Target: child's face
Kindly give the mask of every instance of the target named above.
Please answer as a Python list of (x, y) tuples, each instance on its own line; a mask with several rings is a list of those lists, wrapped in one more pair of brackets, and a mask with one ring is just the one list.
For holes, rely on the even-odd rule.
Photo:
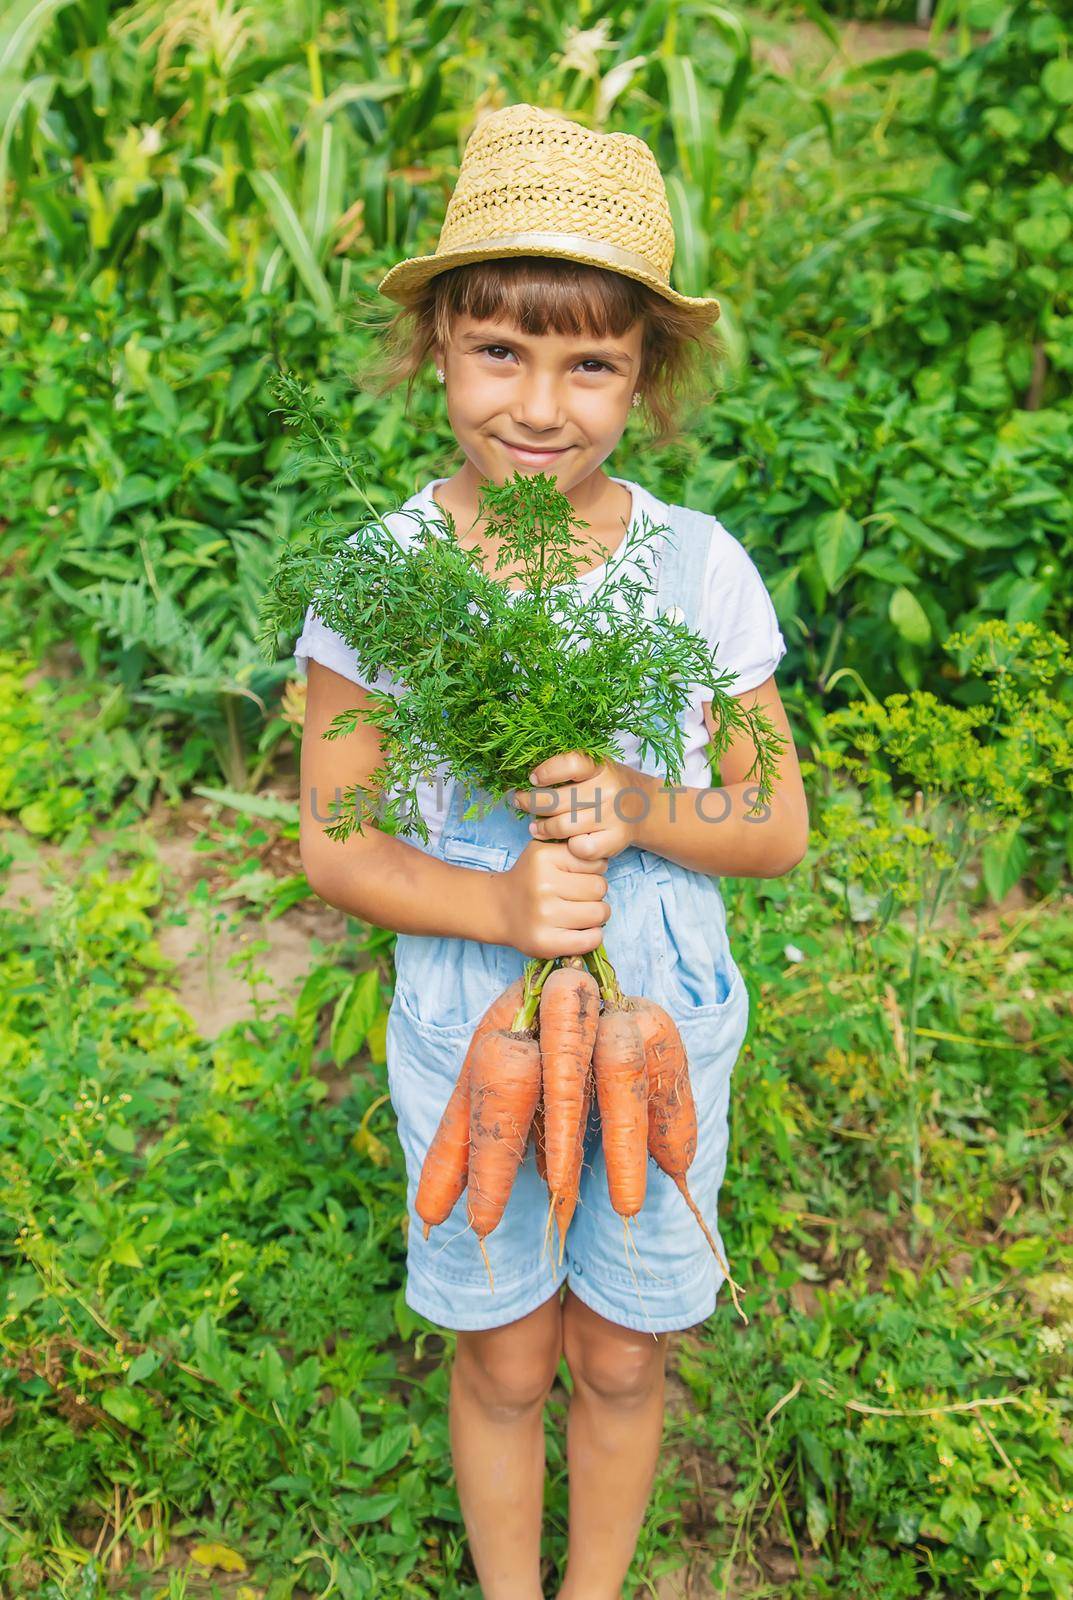
[[(586, 478), (608, 457), (623, 433), (639, 377), (644, 324), (639, 319), (625, 334), (616, 336), (526, 335), (510, 322), (457, 317), (447, 350), (438, 352), (438, 364), (444, 371), (448, 418), (460, 446), (481, 477), (501, 485), (519, 471), (546, 472), (564, 494)], [(522, 454), (511, 446), (532, 446), (545, 454)]]

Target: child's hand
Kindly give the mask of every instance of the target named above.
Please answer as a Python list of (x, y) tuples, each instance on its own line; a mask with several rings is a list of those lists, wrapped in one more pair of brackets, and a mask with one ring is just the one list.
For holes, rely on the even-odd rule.
[(491, 879), (501, 886), (502, 941), (524, 955), (544, 960), (590, 952), (602, 942), (604, 926), (612, 913), (607, 897), (606, 860), (595, 858), (585, 863), (575, 857), (566, 844), (529, 843), (512, 866)]
[(530, 831), (534, 839), (566, 841), (579, 860), (608, 859), (637, 841), (637, 823), (647, 812), (646, 775), (621, 763), (612, 760), (599, 765), (582, 752), (570, 751), (545, 760), (530, 775), (537, 787), (515, 791), (514, 804), (533, 814)]

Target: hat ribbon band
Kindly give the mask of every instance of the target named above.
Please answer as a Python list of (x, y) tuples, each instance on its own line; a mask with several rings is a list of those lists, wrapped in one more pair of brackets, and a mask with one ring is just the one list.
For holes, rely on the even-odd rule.
[(529, 231), (484, 238), (469, 245), (443, 247), (436, 254), (453, 254), (471, 251), (480, 253), (507, 248), (536, 253), (549, 249), (566, 249), (594, 256), (611, 266), (642, 273), (666, 282), (665, 276), (658, 271), (650, 260), (638, 253), (590, 236), (566, 232)]

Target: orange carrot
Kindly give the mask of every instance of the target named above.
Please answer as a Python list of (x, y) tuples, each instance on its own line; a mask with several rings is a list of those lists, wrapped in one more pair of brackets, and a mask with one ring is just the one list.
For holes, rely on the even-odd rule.
[(539, 1038), (544, 1099), (547, 1179), (553, 1200), (563, 1193), (575, 1158), (583, 1102), (600, 1012), (600, 991), (596, 980), (585, 967), (582, 959), (577, 957), (578, 965), (562, 965), (550, 973), (543, 983), (539, 1005)]
[(531, 1127), (530, 1136), (530, 1142), (533, 1146), (537, 1171), (540, 1178), (547, 1184), (546, 1148), (544, 1122), (544, 1111), (543, 1096), (540, 1097)]
[(647, 1173), (647, 1071), (642, 1036), (632, 1014), (613, 1005), (605, 1008), (599, 1019), (593, 1053), (593, 1066), (612, 1209), (627, 1219), (639, 1213), (645, 1200)]
[(559, 1236), (558, 1264), (562, 1264), (566, 1235), (577, 1204), (583, 1159), (585, 1135), (593, 1093), (593, 1074), (590, 1066), (586, 1071), (585, 1086), (574, 1151), (566, 1182), (560, 1192), (553, 1197), (554, 1214)]
[(540, 1093), (540, 1048), (531, 1030), (514, 1031), (495, 1029), (480, 1035), (471, 1064), (470, 1154), (467, 1190), (469, 1223), (480, 1240), (481, 1250), (488, 1265), (484, 1239), (501, 1221), (524, 1152)]
[(470, 1071), (476, 1043), (483, 1034), (498, 1028), (509, 1028), (521, 1004), (524, 980), (520, 977), (493, 1000), (475, 1029), (456, 1082), (423, 1162), (414, 1208), (424, 1224), (424, 1238), (428, 1238), (431, 1227), (443, 1223), (453, 1210), (467, 1183), (470, 1134)]
[(685, 1049), (676, 1025), (670, 1015), (656, 1003), (644, 997), (634, 997), (631, 1013), (640, 1030), (644, 1046), (648, 1079), (648, 1150), (662, 1170), (677, 1181), (684, 1176), (695, 1156), (697, 1145), (697, 1121)]
[(648, 1150), (661, 1170), (676, 1184), (726, 1276), (734, 1303), (740, 1314), (748, 1321), (738, 1301), (737, 1287), (711, 1233), (688, 1188), (686, 1174), (696, 1154), (698, 1133), (696, 1111), (685, 1047), (673, 1018), (655, 1002), (644, 997), (630, 997), (628, 1006), (643, 1040), (648, 1081)]

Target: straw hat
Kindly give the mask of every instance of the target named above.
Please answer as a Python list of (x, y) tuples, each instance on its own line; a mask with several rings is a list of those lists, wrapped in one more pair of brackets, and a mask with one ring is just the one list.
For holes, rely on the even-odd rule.
[(520, 255), (548, 256), (613, 270), (637, 281), (707, 325), (720, 316), (718, 299), (683, 295), (670, 288), (669, 277), (675, 249), (674, 231), (663, 179), (651, 149), (640, 137), (620, 132), (602, 133), (531, 104), (517, 103), (487, 114), (477, 123), (465, 146), (457, 181), (446, 210), (435, 254), (406, 259), (392, 267), (378, 285), (381, 293), (405, 306), (430, 278), (454, 266)]

